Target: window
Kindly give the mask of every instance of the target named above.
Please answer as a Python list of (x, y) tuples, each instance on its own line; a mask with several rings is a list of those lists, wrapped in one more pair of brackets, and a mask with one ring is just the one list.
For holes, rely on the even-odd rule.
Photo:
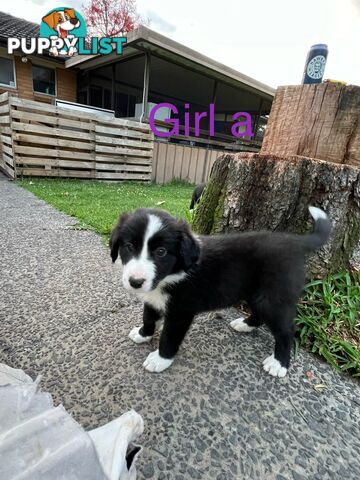
[(16, 85), (15, 80), (14, 67), (13, 60), (8, 58), (4, 58), (0, 57), (0, 85), (3, 85), (14, 88)]
[(55, 95), (55, 71), (54, 69), (32, 65), (33, 85), (33, 91), (51, 95)]

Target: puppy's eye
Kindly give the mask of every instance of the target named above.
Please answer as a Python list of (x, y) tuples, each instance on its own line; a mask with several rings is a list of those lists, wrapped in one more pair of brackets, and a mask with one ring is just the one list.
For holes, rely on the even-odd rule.
[(125, 244), (124, 247), (129, 253), (130, 251), (130, 253), (134, 251), (134, 245), (131, 243), (129, 242)]
[(164, 247), (160, 247), (155, 250), (155, 252), (156, 256), (160, 257), (164, 257), (167, 253), (167, 251)]

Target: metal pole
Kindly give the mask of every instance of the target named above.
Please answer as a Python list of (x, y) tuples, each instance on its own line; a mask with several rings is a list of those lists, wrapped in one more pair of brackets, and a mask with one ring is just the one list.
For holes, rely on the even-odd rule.
[[(115, 111), (115, 78), (116, 72), (115, 70), (116, 66), (114, 62), (112, 65), (112, 80), (111, 103), (111, 110)], [(116, 116), (116, 111), (115, 114)]]
[(151, 57), (150, 52), (146, 52), (145, 57), (144, 76), (143, 89), (142, 108), (142, 112), (140, 118), (140, 122), (143, 122), (147, 120), (148, 97), (149, 87), (150, 71), (151, 61)]
[(258, 113), (254, 127), (254, 134), (253, 138), (255, 141), (257, 133), (261, 116), (261, 114), (263, 103), (263, 98), (260, 98), (259, 109), (258, 108)]

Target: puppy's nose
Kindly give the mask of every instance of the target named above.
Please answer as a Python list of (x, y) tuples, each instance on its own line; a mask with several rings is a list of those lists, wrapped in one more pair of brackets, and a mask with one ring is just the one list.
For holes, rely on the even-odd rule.
[(145, 279), (143, 278), (138, 278), (130, 277), (129, 280), (130, 285), (134, 288), (137, 289), (141, 287), (145, 281)]
[(71, 24), (75, 25), (77, 24), (79, 20), (75, 17), (76, 18), (71, 18), (70, 21)]

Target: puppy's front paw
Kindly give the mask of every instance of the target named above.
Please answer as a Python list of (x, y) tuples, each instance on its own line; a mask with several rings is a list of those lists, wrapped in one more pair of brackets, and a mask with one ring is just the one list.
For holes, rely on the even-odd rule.
[(230, 322), (230, 326), (234, 329), (239, 332), (251, 332), (255, 327), (250, 326), (244, 321), (246, 320), (245, 317), (240, 317)]
[(263, 361), (263, 367), (266, 372), (273, 376), (278, 377), (284, 377), (287, 373), (287, 368), (283, 367), (277, 359), (275, 359), (274, 354), (272, 354)]
[(143, 343), (148, 342), (152, 339), (152, 336), (142, 336), (139, 332), (141, 328), (142, 327), (135, 327), (130, 331), (129, 335), (130, 339), (132, 339), (135, 343), (139, 344)]
[(143, 364), (144, 368), (150, 372), (154, 372), (158, 373), (161, 372), (166, 369), (173, 363), (173, 359), (168, 359), (164, 358), (159, 355), (159, 350), (156, 350), (148, 355), (148, 356)]

